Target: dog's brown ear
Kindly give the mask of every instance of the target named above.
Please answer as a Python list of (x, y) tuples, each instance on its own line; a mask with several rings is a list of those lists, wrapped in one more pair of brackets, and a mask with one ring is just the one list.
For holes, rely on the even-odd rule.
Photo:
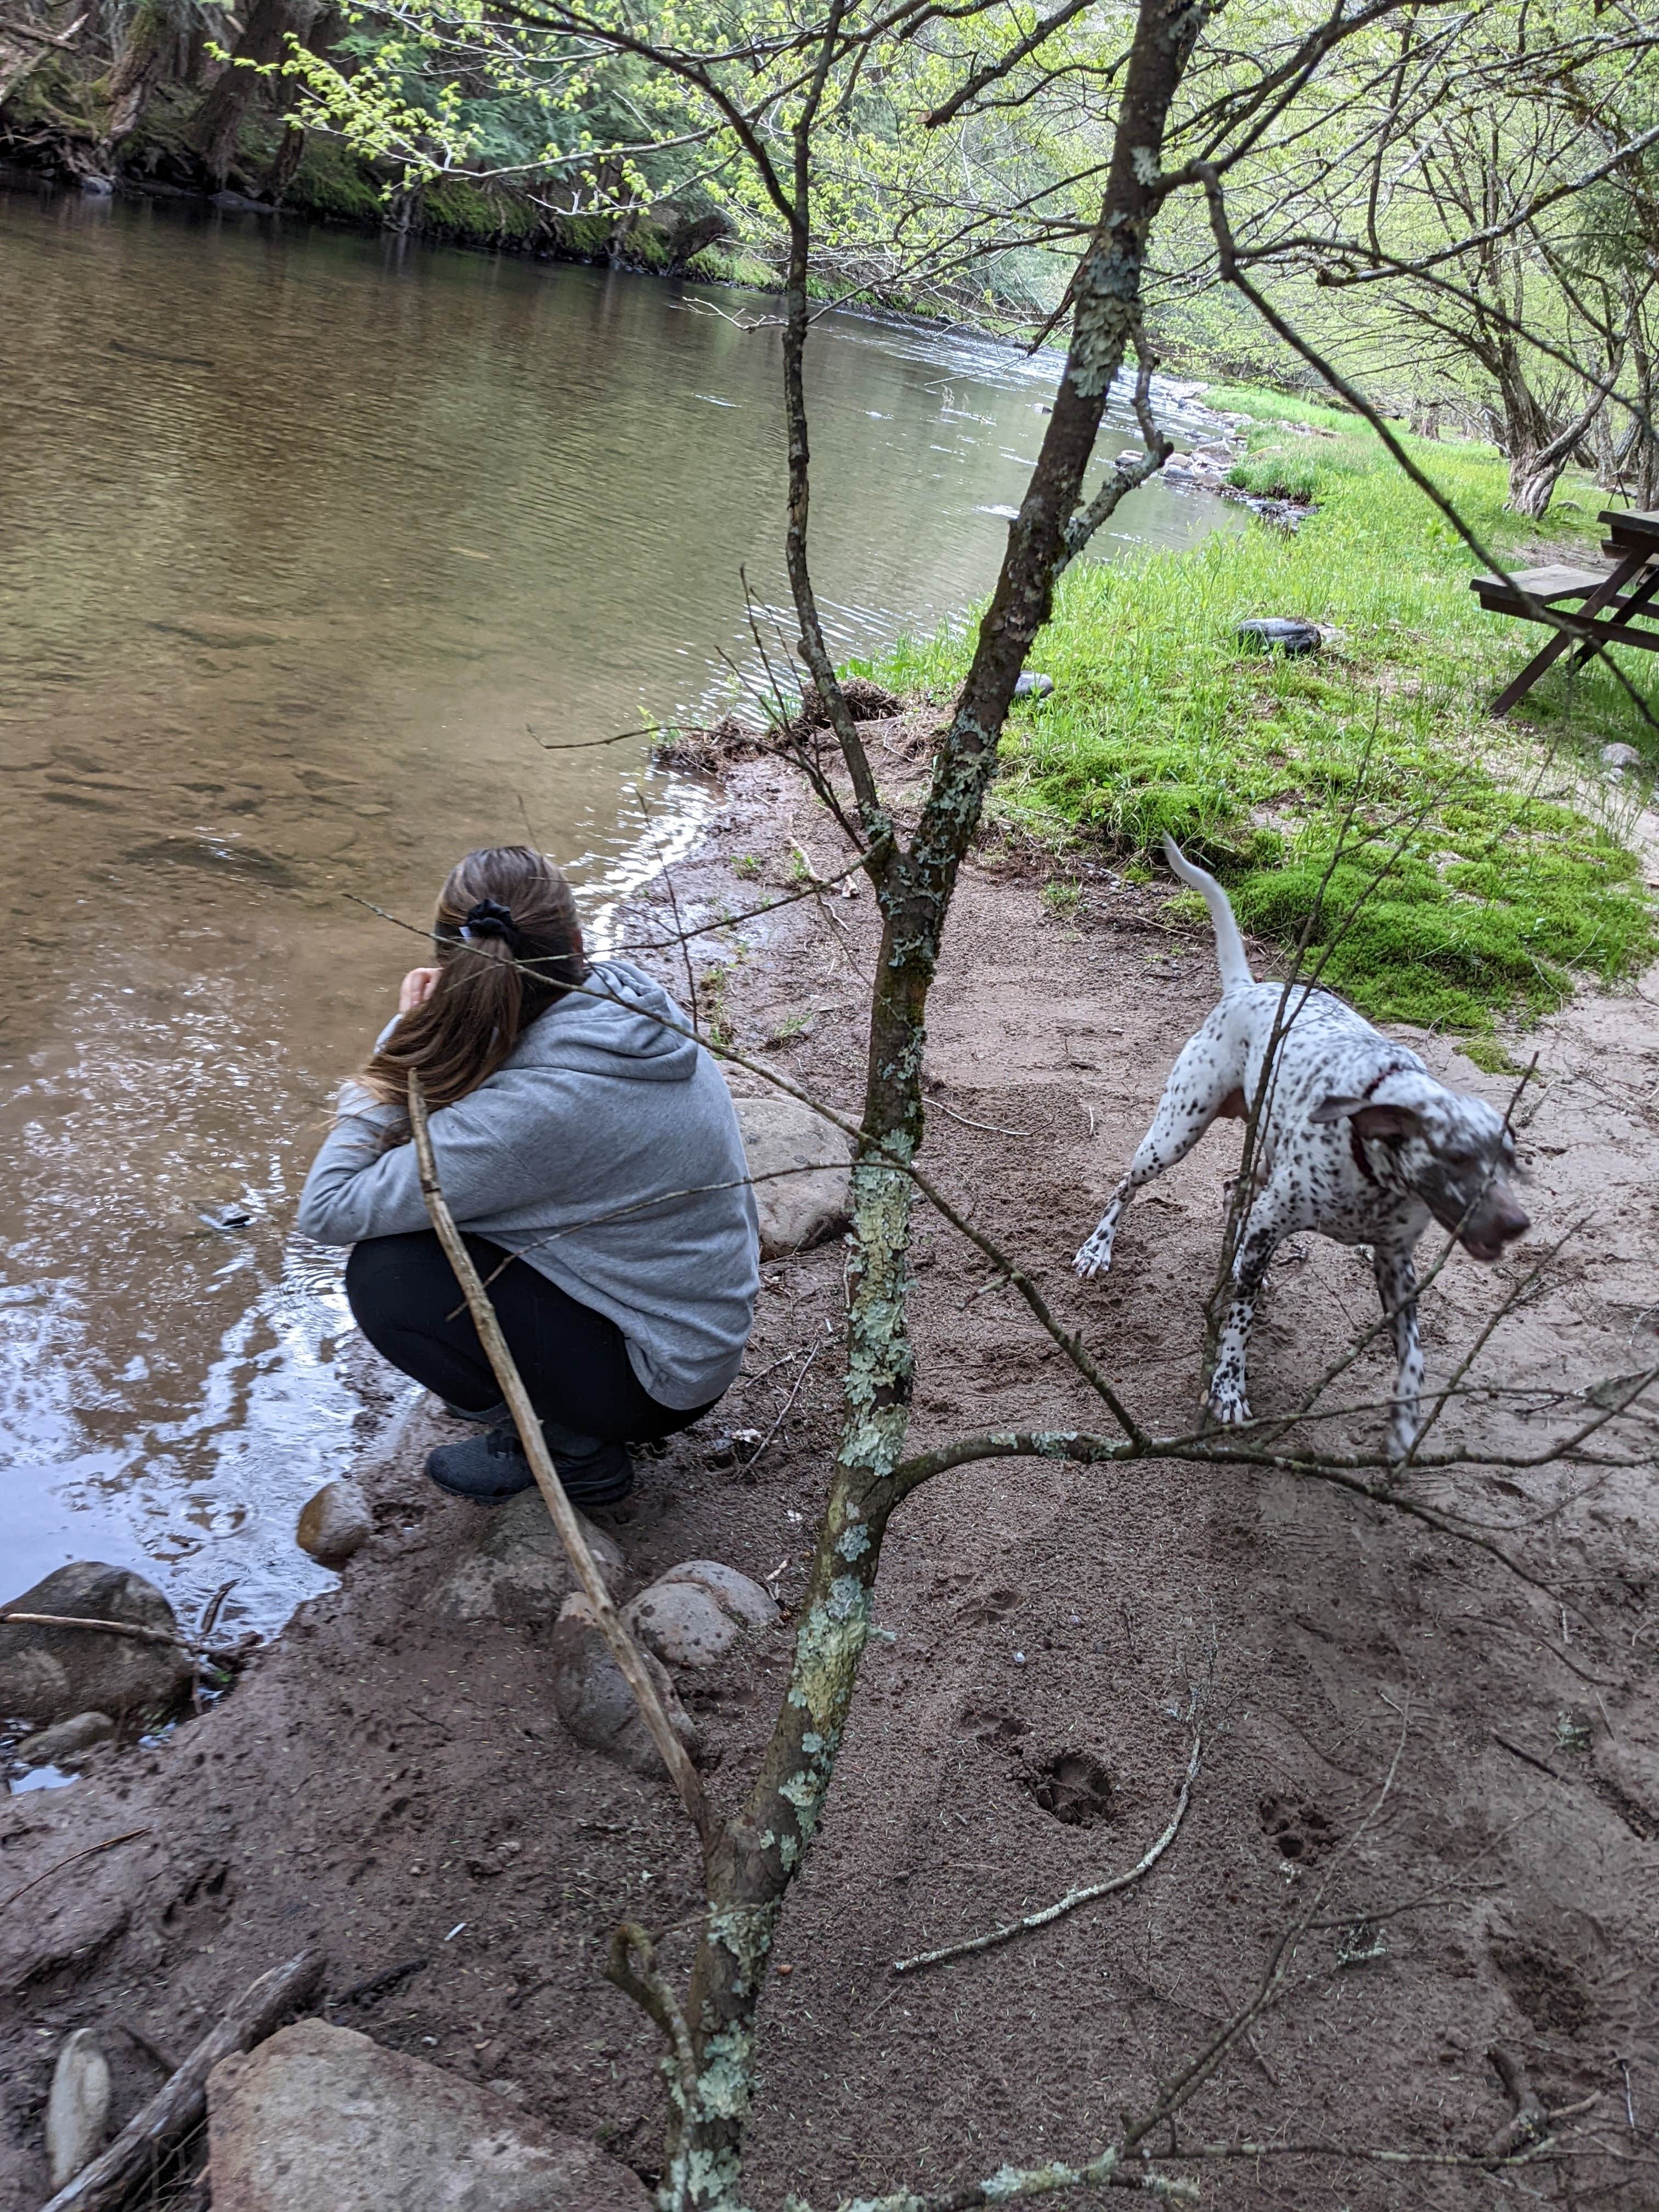
[(1312, 1110), (1309, 1119), (1315, 1123), (1328, 1123), (1348, 1117), (1359, 1134), (1369, 1139), (1413, 1134), (1421, 1128), (1420, 1116), (1408, 1106), (1373, 1103), (1358, 1096), (1331, 1094)]

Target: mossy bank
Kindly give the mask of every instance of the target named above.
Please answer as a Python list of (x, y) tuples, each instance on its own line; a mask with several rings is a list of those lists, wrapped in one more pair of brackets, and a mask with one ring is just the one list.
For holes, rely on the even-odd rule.
[[(1523, 627), (1481, 613), (1468, 586), (1478, 563), (1460, 538), (1356, 417), (1254, 391), (1211, 390), (1206, 404), (1248, 418), (1232, 481), (1241, 489), (1313, 503), (1295, 534), (1258, 523), (1215, 534), (1196, 550), (1073, 568), (1030, 664), (1054, 678), (1053, 696), (1012, 715), (994, 809), (1002, 821), (1050, 843), (1062, 898), (1068, 859), (1101, 848), (1139, 867), (1166, 830), (1222, 876), (1245, 927), (1291, 949), (1307, 936), (1307, 963), (1370, 1014), (1479, 1035), (1560, 1004), (1579, 976), (1613, 985), (1636, 974), (1659, 950), (1638, 819), (1659, 753), (1654, 725), (1605, 668), (1558, 669), (1511, 721), (1494, 722), (1486, 704), (1538, 642)], [(1496, 554), (1514, 556), (1520, 526), (1503, 511), (1504, 465), (1491, 447), (1408, 440), (1415, 457)], [(931, 640), (904, 642), (875, 672), (898, 690), (948, 697), (964, 667), (970, 636), (960, 625)], [(1324, 629), (1323, 650), (1293, 659), (1245, 648), (1237, 625), (1257, 616), (1297, 616)], [(1553, 534), (1588, 537), (1600, 496), (1569, 482), (1549, 519)], [(1637, 748), (1643, 769), (1610, 777), (1601, 754), (1614, 740)], [(1653, 673), (1635, 654), (1626, 672), (1639, 696)]]

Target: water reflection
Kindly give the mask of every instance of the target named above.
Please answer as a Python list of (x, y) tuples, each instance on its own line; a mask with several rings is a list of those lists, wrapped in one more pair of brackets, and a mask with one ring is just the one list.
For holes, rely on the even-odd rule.
[[(391, 1385), (350, 1334), (334, 1258), (296, 1247), (284, 1227), (335, 1080), (380, 1025), (411, 947), (345, 895), (417, 915), (459, 849), (526, 834), (568, 859), (594, 906), (655, 867), (638, 790), (671, 842), (694, 830), (703, 794), (650, 768), (647, 742), (551, 754), (538, 740), (598, 736), (708, 707), (753, 659), (741, 573), (762, 605), (780, 598), (777, 333), (745, 333), (695, 289), (176, 210), (0, 191), (0, 319), (8, 353), (0, 454), (11, 558), (0, 568), (0, 830), (14, 959), (0, 1022), (0, 1138), (13, 1168), (0, 1209), (0, 1382), (10, 1589), (72, 1556), (96, 1556), (152, 1571), (187, 1612), (236, 1573), (226, 1626), (270, 1625), (326, 1577), (291, 1547), (297, 1506), (384, 1413)], [(1053, 362), (841, 315), (819, 324), (812, 357), (817, 564), (833, 645), (848, 653), (945, 617), (988, 586), (1036, 444)], [(1120, 511), (1119, 543), (1183, 544), (1212, 521), (1208, 505), (1153, 485)]]

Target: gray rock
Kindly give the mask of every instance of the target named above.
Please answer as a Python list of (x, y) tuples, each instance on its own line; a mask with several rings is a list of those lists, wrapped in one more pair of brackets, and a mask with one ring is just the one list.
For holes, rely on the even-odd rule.
[(338, 1479), (324, 1485), (307, 1501), (300, 1516), (295, 1536), (300, 1547), (322, 1565), (333, 1569), (343, 1565), (374, 1533), (374, 1520), (368, 1499), (356, 1482)]
[(750, 1176), (760, 1178), (754, 1185), (763, 1259), (775, 1259), (818, 1244), (844, 1230), (851, 1216), (850, 1143), (839, 1129), (799, 1103), (784, 1097), (734, 1100)]
[[(577, 1741), (647, 1776), (659, 1778), (665, 1771), (632, 1694), (586, 1597), (578, 1592), (565, 1601), (551, 1639), (553, 1696), (562, 1718)], [(644, 1657), (675, 1730), (694, 1759), (701, 1747), (697, 1732), (659, 1662), (647, 1651)]]
[(208, 2083), (210, 2185), (214, 2212), (650, 2212), (651, 2200), (635, 2174), (585, 2140), (557, 2132), (489, 2091), (350, 2031), (313, 2019), (286, 2027), (252, 2051), (221, 2061)]
[[(564, 1600), (576, 1589), (576, 1580), (539, 1490), (531, 1489), (495, 1510), (476, 1547), (453, 1569), (438, 1592), (438, 1610), (464, 1622), (492, 1620), (514, 1626), (553, 1620)], [(578, 1524), (613, 1591), (626, 1571), (623, 1556), (614, 1540), (577, 1513)]]
[(46, 2136), (52, 2190), (60, 2190), (92, 2161), (104, 2145), (111, 2100), (111, 2078), (107, 2062), (90, 2030), (75, 2030), (64, 2040), (54, 2070), (47, 2104)]
[(1625, 769), (1639, 769), (1644, 765), (1642, 755), (1636, 748), (1625, 742), (1613, 742), (1603, 745), (1599, 752), (1601, 763), (1615, 781), (1621, 779)]
[(69, 1769), (78, 1763), (79, 1754), (113, 1736), (116, 1724), (108, 1714), (87, 1711), (27, 1737), (18, 1744), (15, 1755), (20, 1762), (30, 1767), (46, 1765)]
[(624, 1620), (647, 1650), (668, 1666), (703, 1667), (714, 1664), (732, 1649), (745, 1630), (769, 1625), (779, 1618), (779, 1608), (763, 1587), (721, 1562), (694, 1559), (672, 1567), (624, 1608)]
[(1267, 653), (1276, 650), (1291, 657), (1319, 652), (1322, 642), (1322, 633), (1317, 624), (1297, 619), (1268, 617), (1249, 620), (1237, 624), (1237, 635), (1242, 644)]
[[(0, 1711), (44, 1727), (94, 1710), (121, 1719), (131, 1712), (169, 1712), (188, 1692), (195, 1671), (189, 1654), (181, 1647), (80, 1628), (50, 1629), (33, 1626), (0, 1625)], [(176, 1634), (173, 1610), (159, 1589), (135, 1572), (96, 1562), (76, 1562), (58, 1569), (0, 1610), (121, 1621)]]

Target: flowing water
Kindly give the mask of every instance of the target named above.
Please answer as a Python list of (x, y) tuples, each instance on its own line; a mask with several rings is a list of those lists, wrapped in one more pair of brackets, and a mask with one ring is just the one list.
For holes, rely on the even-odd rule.
[[(6, 1595), (76, 1556), (133, 1565), (163, 1583), (188, 1620), (206, 1593), (237, 1576), (224, 1624), (269, 1628), (330, 1578), (293, 1547), (296, 1509), (385, 1413), (388, 1379), (354, 1339), (335, 1255), (303, 1245), (288, 1223), (335, 1085), (379, 1029), (419, 947), (347, 896), (421, 919), (451, 861), (471, 844), (532, 838), (568, 863), (592, 913), (656, 868), (655, 842), (692, 835), (707, 793), (651, 766), (647, 739), (554, 754), (544, 741), (600, 737), (724, 704), (732, 664), (753, 665), (741, 572), (760, 599), (781, 596), (777, 336), (738, 326), (767, 305), (663, 283), (262, 222), (0, 189), (0, 828), (10, 953), (0, 1017), (0, 1417)], [(979, 343), (840, 315), (820, 323), (813, 344), (816, 563), (836, 652), (854, 653), (957, 611), (988, 586), (1037, 441), (1055, 364)], [(1151, 485), (1127, 501), (1103, 549), (1188, 543), (1218, 521), (1215, 503)]]

